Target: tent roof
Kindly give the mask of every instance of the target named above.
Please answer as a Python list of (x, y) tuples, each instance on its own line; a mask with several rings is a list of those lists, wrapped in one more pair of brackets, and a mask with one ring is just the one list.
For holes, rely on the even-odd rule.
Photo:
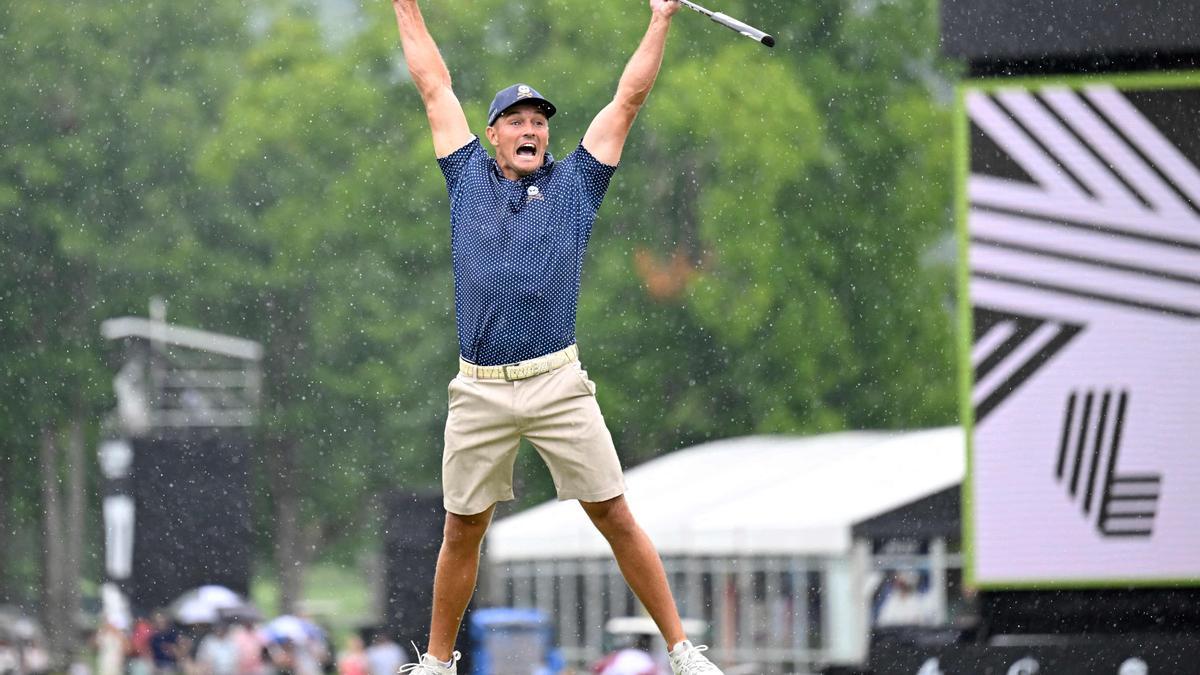
[[(663, 555), (841, 555), (849, 550), (853, 525), (962, 482), (965, 470), (965, 433), (959, 426), (928, 430), (896, 432), (843, 432), (812, 437), (754, 436), (720, 440), (677, 451), (627, 471), (627, 498), (636, 517)], [(494, 560), (608, 557), (609, 547), (573, 502), (548, 502), (496, 522), (487, 536), (487, 554)]]

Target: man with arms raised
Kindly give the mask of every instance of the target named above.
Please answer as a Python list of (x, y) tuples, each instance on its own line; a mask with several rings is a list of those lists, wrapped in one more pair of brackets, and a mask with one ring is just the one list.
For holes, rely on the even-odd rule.
[(575, 321), (583, 258), (594, 220), (633, 122), (657, 78), (671, 18), (680, 9), (677, 0), (649, 0), (651, 18), (647, 32), (623, 73), (613, 100), (595, 117), (578, 148), (559, 162), (548, 153), (549, 123), (557, 108), (532, 87), (517, 83), (498, 92), (489, 109), (485, 136), (496, 152), (493, 160), (471, 131), (437, 47), (426, 28), (416, 0), (393, 0), (406, 62), (427, 111), (437, 157), (449, 191), (457, 330), (460, 346), (460, 372), (450, 384), (442, 476), (446, 521), (434, 582), (432, 622), (427, 652), (400, 672), (418, 675), (456, 674), (455, 637), (476, 584), (481, 544), (497, 501), (512, 499), (512, 470), (520, 438), (528, 438), (550, 469), (559, 499), (576, 499), (609, 543), (623, 575), (665, 637), (675, 674), (721, 674), (685, 636), (661, 561), (651, 541), (635, 521), (623, 497), (624, 481), (616, 451), (595, 399), (595, 386), (580, 367), (575, 339)]

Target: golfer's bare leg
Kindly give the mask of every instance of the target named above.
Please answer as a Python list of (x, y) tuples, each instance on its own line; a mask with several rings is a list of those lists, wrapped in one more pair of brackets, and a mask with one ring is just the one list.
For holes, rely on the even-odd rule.
[(657, 625), (669, 648), (686, 639), (674, 600), (669, 587), (662, 562), (652, 542), (635, 520), (624, 497), (620, 496), (604, 502), (580, 502), (586, 513), (611, 546), (614, 556), (625, 579)]
[(442, 662), (451, 660), (456, 638), (465, 612), (476, 585), (482, 541), (494, 511), (494, 505), (481, 513), (468, 516), (446, 513), (444, 536), (437, 562), (433, 592), (433, 607), (428, 652)]

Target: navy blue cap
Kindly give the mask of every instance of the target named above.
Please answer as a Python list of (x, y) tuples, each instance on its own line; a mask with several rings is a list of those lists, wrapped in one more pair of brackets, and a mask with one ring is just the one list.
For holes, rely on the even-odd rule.
[(555, 106), (538, 92), (526, 84), (515, 84), (498, 92), (490, 105), (488, 115), (488, 127), (492, 126), (496, 120), (509, 108), (519, 103), (533, 103), (542, 108), (547, 118), (552, 117), (556, 111)]

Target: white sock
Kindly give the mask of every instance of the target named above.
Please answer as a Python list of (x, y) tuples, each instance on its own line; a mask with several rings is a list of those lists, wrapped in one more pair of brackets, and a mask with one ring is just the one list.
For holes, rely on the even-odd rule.
[(686, 648), (691, 646), (691, 641), (685, 640), (678, 643), (673, 647), (671, 648), (670, 653), (674, 654)]

